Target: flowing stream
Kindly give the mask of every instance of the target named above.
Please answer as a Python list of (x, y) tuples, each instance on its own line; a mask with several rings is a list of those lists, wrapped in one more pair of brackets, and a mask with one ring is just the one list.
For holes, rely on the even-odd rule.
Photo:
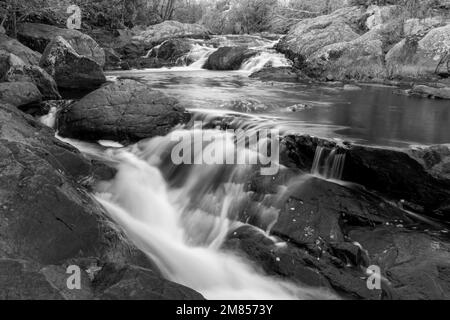
[[(104, 159), (118, 168), (118, 173), (114, 180), (100, 183), (95, 196), (130, 240), (153, 260), (168, 279), (195, 289), (209, 299), (334, 299), (338, 297), (326, 289), (315, 289), (268, 276), (255, 265), (234, 253), (224, 249), (227, 236), (242, 225), (241, 213), (248, 204), (251, 194), (245, 190), (245, 185), (255, 168), (250, 165), (175, 165), (169, 160), (175, 143), (172, 136), (194, 137), (202, 133), (201, 127), (178, 128), (167, 136), (146, 140), (129, 147), (122, 147), (115, 142), (102, 141), (98, 145), (65, 139), (87, 154)], [(209, 123), (228, 116), (238, 116), (236, 127), (248, 130), (257, 130), (263, 128), (278, 129), (281, 134), (302, 133), (375, 145), (399, 146), (450, 142), (450, 110), (445, 102), (407, 97), (393, 94), (393, 88), (363, 85), (359, 91), (347, 91), (334, 85), (314, 85), (271, 82), (263, 82), (247, 77), (265, 66), (289, 66), (287, 59), (273, 50), (274, 41), (256, 37), (222, 36), (209, 41), (195, 41), (186, 61), (195, 61), (190, 65), (171, 68), (110, 72), (109, 79), (114, 80), (120, 77), (137, 77), (185, 103), (197, 119)], [(245, 45), (260, 51), (257, 55), (244, 62), (238, 71), (220, 72), (203, 70), (202, 66), (217, 47), (225, 45)], [(312, 175), (302, 176), (292, 182), (294, 186), (314, 176), (340, 180), (345, 156), (334, 150), (317, 149)], [(255, 210), (261, 228), (259, 232), (272, 241), (274, 248), (284, 246), (283, 242), (270, 235), (270, 229), (276, 221), (279, 211), (267, 201), (259, 203)], [(207, 152), (210, 148), (236, 145), (236, 135), (211, 128), (209, 134), (216, 137), (211, 143), (204, 145), (200, 151)], [(259, 156), (252, 145), (243, 145), (240, 154), (250, 158)], [(275, 202), (286, 196), (290, 188), (288, 184), (275, 196)], [(41, 120), (49, 125), (54, 125), (54, 112)], [(194, 160), (201, 156), (198, 149), (192, 156)], [(228, 153), (224, 152), (220, 157), (227, 158)]]

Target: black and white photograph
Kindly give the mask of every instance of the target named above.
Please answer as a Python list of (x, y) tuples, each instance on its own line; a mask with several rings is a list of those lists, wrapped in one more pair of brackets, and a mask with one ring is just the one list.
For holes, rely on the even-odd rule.
[(337, 306), (349, 302), (383, 300), (450, 300), (450, 0), (0, 0), (0, 302), (45, 300), (112, 301), (145, 301), (162, 315), (196, 319), (235, 316), (274, 316), (309, 300)]

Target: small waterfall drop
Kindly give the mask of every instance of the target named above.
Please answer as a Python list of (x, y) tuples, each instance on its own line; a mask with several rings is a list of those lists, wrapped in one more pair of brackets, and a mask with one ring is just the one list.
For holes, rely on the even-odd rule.
[(265, 50), (245, 61), (241, 67), (241, 70), (251, 73), (257, 72), (267, 66), (274, 67), (287, 67), (292, 66), (292, 62), (290, 61), (282, 54), (275, 52), (275, 50)]
[(326, 179), (341, 180), (344, 168), (346, 156), (345, 152), (340, 151), (338, 148), (333, 148), (331, 151), (321, 146), (317, 146), (311, 172), (313, 175), (325, 178)]
[[(174, 135), (194, 138), (205, 131), (195, 127), (191, 129), (179, 129), (164, 137), (157, 137), (126, 148), (115, 148), (93, 147), (83, 142), (65, 139), (83, 152), (117, 165), (118, 173), (113, 180), (100, 183), (96, 195), (97, 200), (104, 206), (111, 218), (135, 245), (153, 260), (167, 279), (185, 285), (198, 291), (208, 299), (250, 300), (283, 299), (336, 299), (336, 296), (325, 289), (315, 289), (292, 283), (265, 275), (248, 261), (229, 251), (225, 251), (221, 249), (229, 234), (242, 225), (238, 216), (248, 203), (249, 196), (244, 187), (248, 176), (255, 167), (248, 165), (174, 165), (170, 157), (175, 144)], [(225, 130), (205, 130), (216, 138), (203, 147), (202, 152), (206, 153), (217, 144), (221, 146), (236, 146), (236, 136)], [(277, 216), (275, 211), (262, 207), (264, 211), (262, 217), (269, 231)], [(241, 144), (245, 150), (244, 155), (251, 158), (256, 156), (254, 146)], [(194, 163), (201, 155), (194, 150)], [(225, 151), (221, 156), (227, 159), (229, 155)]]

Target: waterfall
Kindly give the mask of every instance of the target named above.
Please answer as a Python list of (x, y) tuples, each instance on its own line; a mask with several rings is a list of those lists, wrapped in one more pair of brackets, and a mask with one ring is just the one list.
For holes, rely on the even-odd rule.
[(246, 71), (252, 73), (256, 72), (268, 66), (273, 67), (287, 67), (292, 66), (292, 62), (290, 61), (282, 54), (275, 52), (275, 50), (265, 50), (244, 62), (242, 66), (241, 65), (241, 70)]
[(202, 69), (204, 65), (208, 59), (211, 54), (217, 50), (217, 49), (204, 45), (198, 44), (194, 44), (189, 54), (185, 57), (185, 61), (194, 61), (193, 63), (189, 65), (190, 70), (191, 69)]
[(331, 150), (331, 151), (319, 145), (316, 149), (315, 156), (313, 162), (311, 173), (316, 176), (322, 177), (326, 179), (341, 180), (344, 168), (346, 156), (345, 152), (340, 151), (337, 147)]
[[(170, 156), (174, 146), (174, 135), (195, 137), (203, 132), (200, 127), (187, 130), (177, 130), (165, 137), (157, 137), (126, 148), (115, 148), (93, 147), (83, 142), (65, 139), (83, 152), (117, 164), (118, 173), (113, 180), (100, 183), (95, 196), (108, 212), (111, 218), (134, 244), (154, 261), (166, 278), (194, 289), (201, 293), (208, 299), (228, 299), (232, 300), (249, 299), (336, 299), (327, 289), (314, 289), (267, 276), (245, 259), (229, 251), (225, 251), (221, 249), (229, 234), (242, 225), (238, 217), (248, 203), (250, 195), (245, 191), (245, 181), (252, 172), (252, 166), (244, 165), (173, 165)], [(217, 143), (221, 146), (236, 145), (236, 136), (228, 132), (219, 130), (205, 130), (217, 138), (202, 148), (205, 153)], [(268, 231), (276, 220), (278, 214), (272, 208), (260, 206), (255, 212), (262, 212)], [(247, 150), (247, 156), (254, 157), (256, 149), (249, 145), (240, 145)], [(274, 247), (278, 246), (276, 240), (270, 238), (274, 243)], [(194, 153), (194, 159), (199, 157), (199, 153)], [(228, 154), (224, 152), (223, 157), (227, 158)]]
[(51, 107), (51, 108), (48, 114), (43, 116), (39, 118), (39, 121), (43, 124), (51, 128), (55, 128), (56, 119), (56, 115), (58, 110), (56, 107)]

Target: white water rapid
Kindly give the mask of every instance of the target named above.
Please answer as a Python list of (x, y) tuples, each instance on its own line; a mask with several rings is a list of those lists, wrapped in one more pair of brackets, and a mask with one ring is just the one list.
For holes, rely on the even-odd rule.
[[(68, 139), (62, 139), (72, 144), (86, 154), (102, 158), (117, 165), (118, 172), (114, 180), (100, 183), (96, 197), (107, 210), (111, 218), (124, 232), (133, 243), (156, 263), (166, 278), (194, 289), (201, 293), (208, 299), (254, 300), (265, 299), (335, 299), (334, 295), (326, 290), (314, 289), (267, 276), (252, 263), (234, 253), (221, 249), (227, 236), (243, 223), (238, 222), (239, 211), (249, 198), (244, 189), (244, 177), (251, 172), (251, 166), (201, 165), (175, 166), (170, 163), (170, 154), (174, 144), (174, 135), (193, 137), (203, 132), (197, 129), (179, 129), (165, 137), (159, 137), (141, 142), (131, 147), (123, 148), (109, 148)], [(211, 130), (210, 134), (216, 137), (214, 141), (204, 146), (203, 153), (216, 146), (234, 145), (236, 137), (224, 131)], [(265, 214), (273, 220), (277, 216), (273, 209), (267, 208), (261, 211), (261, 216)], [(254, 151), (247, 149), (246, 156), (256, 156)], [(280, 244), (278, 240), (267, 235), (268, 239), (272, 239), (275, 246)], [(194, 159), (201, 155), (194, 153)]]

